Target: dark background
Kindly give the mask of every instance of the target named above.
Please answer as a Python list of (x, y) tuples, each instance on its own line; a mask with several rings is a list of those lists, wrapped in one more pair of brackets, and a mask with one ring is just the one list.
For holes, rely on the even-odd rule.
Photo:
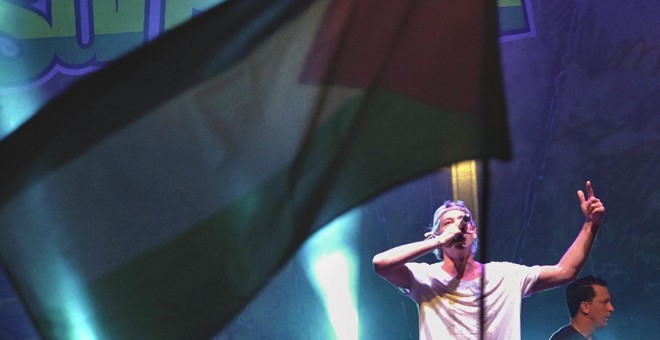
[[(600, 339), (650, 339), (660, 337), (660, 215), (660, 189), (658, 175), (660, 168), (660, 22), (660, 3), (656, 0), (594, 0), (580, 1), (558, 0), (532, 0), (528, 13), (533, 25), (530, 34), (501, 41), (501, 53), (513, 155), (512, 161), (490, 161), (490, 213), (487, 244), (489, 260), (510, 261), (528, 265), (556, 263), (575, 237), (582, 223), (576, 192), (589, 180), (607, 208), (605, 219), (590, 257), (582, 273), (600, 276), (608, 282), (615, 310), (608, 326), (597, 333)], [(371, 266), (372, 255), (394, 246), (421, 239), (437, 205), (452, 197), (450, 171), (442, 169), (388, 192), (359, 207), (360, 217), (354, 250), (358, 256), (357, 295), (356, 305), (360, 324), (360, 339), (417, 339), (417, 313), (415, 304), (374, 273)], [(216, 339), (333, 339), (333, 331), (321, 301), (305, 273), (306, 263), (301, 252)], [(523, 301), (522, 332), (524, 339), (547, 339), (552, 332), (568, 322), (563, 287), (537, 294)], [(34, 339), (38, 338), (6, 278), (2, 275), (0, 282), (0, 339)], [(419, 260), (432, 261), (428, 256)]]

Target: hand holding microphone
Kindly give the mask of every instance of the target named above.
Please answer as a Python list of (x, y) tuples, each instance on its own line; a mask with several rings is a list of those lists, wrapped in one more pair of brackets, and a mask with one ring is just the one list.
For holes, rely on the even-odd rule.
[(463, 217), (459, 225), (459, 229), (461, 232), (461, 234), (457, 234), (454, 238), (454, 242), (463, 242), (465, 239), (465, 235), (467, 231), (467, 226), (471, 219), (471, 215), (466, 213)]
[[(466, 214), (462, 217), (458, 227), (460, 233), (455, 235), (447, 244), (464, 242), (466, 238), (465, 235), (467, 232), (468, 223), (472, 220), (470, 214)], [(427, 232), (423, 235), (425, 239), (431, 239), (439, 236), (431, 232)], [(440, 242), (441, 244), (445, 244), (441, 241)]]

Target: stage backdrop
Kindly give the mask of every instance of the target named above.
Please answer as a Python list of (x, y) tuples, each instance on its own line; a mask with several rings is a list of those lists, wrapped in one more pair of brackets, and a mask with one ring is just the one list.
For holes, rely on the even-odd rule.
[[(656, 293), (660, 284), (660, 180), (660, 29), (660, 4), (656, 1), (500, 1), (499, 5), (502, 60), (514, 160), (491, 163), (491, 208), (488, 246), (490, 259), (530, 264), (555, 264), (575, 236), (582, 221), (575, 192), (589, 179), (607, 208), (605, 222), (583, 274), (595, 274), (607, 280), (616, 310), (608, 327), (598, 333), (600, 339), (650, 339), (660, 335), (659, 298)], [(352, 329), (359, 328), (359, 339), (414, 339), (418, 336), (415, 304), (374, 274), (370, 265), (372, 255), (387, 248), (421, 238), (436, 206), (452, 195), (450, 175), (443, 169), (387, 193), (348, 213), (310, 240), (296, 256), (225, 330), (216, 335), (216, 339), (315, 339), (350, 338)], [(104, 67), (113, 60), (214, 5), (217, 1), (38, 1), (0, 0), (0, 134), (3, 138), (79, 77)], [(544, 339), (568, 321), (562, 288), (528, 297), (523, 304), (523, 339)], [(6, 276), (0, 276), (0, 339), (35, 339), (39, 337)], [(353, 292), (351, 296), (335, 295), (338, 291)], [(328, 281), (341, 286), (339, 290), (327, 286)]]

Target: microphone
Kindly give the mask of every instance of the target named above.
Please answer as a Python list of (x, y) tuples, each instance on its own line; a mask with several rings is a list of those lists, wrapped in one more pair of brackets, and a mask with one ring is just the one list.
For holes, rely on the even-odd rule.
[(463, 242), (465, 239), (465, 234), (467, 230), (467, 226), (471, 219), (471, 218), (470, 214), (465, 214), (462, 219), (460, 223), (459, 228), (461, 232), (461, 234), (459, 234), (454, 237), (454, 241), (457, 242)]

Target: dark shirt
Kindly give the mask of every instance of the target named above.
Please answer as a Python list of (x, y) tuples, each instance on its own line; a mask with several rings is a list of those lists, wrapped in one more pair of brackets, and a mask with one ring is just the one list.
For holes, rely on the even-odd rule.
[[(551, 336), (549, 340), (579, 340), (588, 339), (574, 328), (570, 324), (563, 327), (558, 330)], [(592, 340), (597, 340), (596, 336), (592, 334)]]

